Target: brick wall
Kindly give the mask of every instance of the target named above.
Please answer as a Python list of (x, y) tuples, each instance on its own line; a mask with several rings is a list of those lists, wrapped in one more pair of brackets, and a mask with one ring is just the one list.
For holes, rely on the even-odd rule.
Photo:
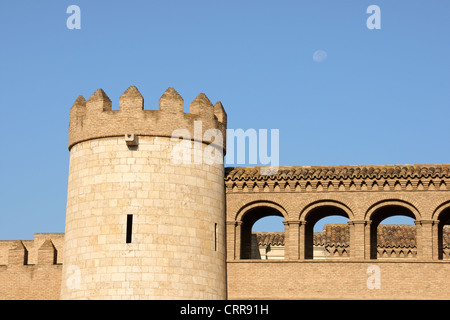
[(236, 260), (227, 262), (228, 284), (228, 299), (235, 299), (448, 299), (450, 295), (450, 264), (442, 261), (427, 262), (369, 261), (309, 261), (251, 260)]
[(62, 265), (58, 264), (59, 265), (29, 265), (7, 266), (0, 266), (0, 299), (5, 300), (58, 300), (60, 295), (61, 275)]
[(34, 240), (20, 241), (0, 241), (0, 264), (0, 300), (57, 300), (60, 296), (62, 264), (61, 263), (61, 255), (63, 242), (64, 234), (35, 234)]
[[(227, 242), (227, 252), (228, 298), (233, 299), (448, 299), (450, 295), (450, 262), (445, 260), (448, 242), (443, 231), (444, 226), (450, 224), (450, 169), (448, 165), (401, 165), (387, 166), (284, 167), (272, 175), (263, 174), (261, 167), (226, 168)], [(394, 258), (377, 258), (378, 240), (378, 226), (383, 219), (395, 215), (402, 215), (414, 219), (416, 254), (407, 261)], [(330, 215), (338, 215), (348, 218), (350, 255), (344, 259), (313, 260), (313, 226), (319, 220)], [(258, 260), (248, 259), (249, 236), (253, 225), (258, 219), (271, 215), (284, 217), (285, 260)]]

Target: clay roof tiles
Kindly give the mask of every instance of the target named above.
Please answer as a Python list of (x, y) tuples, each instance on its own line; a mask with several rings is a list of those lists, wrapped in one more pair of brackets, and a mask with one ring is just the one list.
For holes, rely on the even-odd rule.
[[(377, 246), (385, 248), (414, 248), (416, 245), (416, 238), (415, 234), (416, 228), (414, 225), (380, 225), (377, 234)], [(314, 232), (313, 244), (317, 246), (325, 246), (346, 247), (350, 245), (350, 237), (348, 225), (342, 224), (326, 224), (324, 227), (322, 232)], [(285, 241), (284, 232), (255, 232), (258, 245), (266, 246), (271, 245), (284, 245)], [(443, 248), (450, 248), (450, 226), (445, 226), (443, 234)]]
[(262, 167), (227, 167), (225, 173), (225, 181), (236, 180), (263, 180), (274, 179), (278, 180), (293, 179), (335, 179), (358, 178), (369, 178), (373, 179), (386, 178), (412, 178), (416, 177), (445, 178), (450, 178), (450, 164), (442, 164), (438, 165), (384, 165), (362, 166), (300, 166), (280, 167), (271, 174), (265, 174)]
[(274, 245), (278, 245), (283, 246), (285, 243), (285, 237), (284, 232), (256, 232), (256, 237), (258, 245), (263, 246)]
[(343, 224), (326, 224), (324, 227), (322, 232), (315, 232), (313, 237), (313, 244), (320, 246), (329, 246), (344, 247), (349, 246), (350, 242), (350, 235), (348, 226)]
[(411, 225), (379, 225), (377, 232), (377, 243), (378, 247), (385, 247), (400, 248), (398, 247), (407, 248), (411, 248), (416, 246), (416, 227)]

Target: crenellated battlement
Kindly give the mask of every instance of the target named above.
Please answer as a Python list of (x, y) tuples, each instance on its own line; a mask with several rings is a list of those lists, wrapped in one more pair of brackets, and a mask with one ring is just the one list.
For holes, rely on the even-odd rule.
[(0, 265), (11, 267), (11, 266), (24, 265), (30, 266), (37, 265), (48, 265), (61, 264), (62, 262), (61, 256), (57, 253), (62, 253), (63, 249), (64, 234), (54, 233), (40, 233), (35, 235), (34, 240), (0, 240)]
[[(29, 253), (27, 248), (26, 248), (21, 240), (18, 240), (9, 251), (8, 266), (17, 265), (29, 265)], [(45, 265), (49, 264), (51, 265), (56, 264), (57, 255), (57, 251), (55, 247), (50, 239), (48, 239), (38, 248), (37, 253), (37, 264), (41, 265)]]
[(36, 233), (33, 240), (0, 240), (0, 300), (26, 300), (59, 299), (60, 295), (62, 265), (62, 254), (64, 250), (64, 233)]
[[(194, 121), (201, 121), (202, 127), (202, 136), (209, 129), (219, 130), (223, 136), (223, 143), (226, 139), (227, 115), (220, 101), (213, 105), (205, 94), (201, 93), (191, 102), (189, 113), (184, 113), (184, 101), (175, 89), (169, 88), (165, 91), (159, 100), (159, 110), (144, 110), (144, 98), (135, 86), (131, 86), (119, 97), (119, 110), (112, 110), (112, 102), (102, 89), (97, 89), (87, 101), (83, 96), (79, 96), (74, 103), (70, 111), (69, 132), (69, 150), (77, 143), (89, 140), (108, 137), (123, 136), (133, 134), (137, 136), (152, 136), (171, 137), (175, 129), (185, 129), (190, 132), (192, 139), (199, 136), (194, 134)], [(213, 143), (213, 141), (201, 140), (205, 143)]]

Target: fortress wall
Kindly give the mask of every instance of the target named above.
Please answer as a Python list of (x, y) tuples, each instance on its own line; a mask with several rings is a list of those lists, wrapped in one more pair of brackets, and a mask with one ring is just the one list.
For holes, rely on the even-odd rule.
[[(184, 101), (172, 87), (160, 97), (158, 110), (145, 110), (143, 97), (133, 85), (127, 89), (119, 99), (119, 110), (113, 110), (111, 100), (100, 88), (87, 101), (80, 95), (70, 110), (69, 133), (70, 167), (65, 234), (36, 234), (34, 240), (0, 241), (0, 299), (339, 299), (447, 299), (450, 295), (449, 261), (442, 260), (442, 248), (447, 258), (443, 225), (450, 225), (450, 165), (353, 166), (283, 167), (275, 172), (254, 168), (226, 168), (206, 150), (206, 145), (221, 149), (226, 140), (227, 117), (221, 102), (214, 104), (202, 93), (190, 104), (189, 113), (183, 111)], [(385, 217), (400, 214), (414, 219), (417, 254), (411, 259), (374, 259), (377, 253), (377, 226)], [(314, 223), (331, 212), (348, 218), (350, 256), (346, 259), (312, 260)], [(251, 225), (260, 218), (271, 215), (284, 216), (285, 260), (248, 260), (247, 249), (251, 243)], [(193, 150), (194, 163), (173, 163), (174, 150), (182, 153)], [(194, 160), (206, 156), (200, 163)]]
[(28, 265), (6, 266), (0, 266), (0, 300), (58, 300), (60, 296), (62, 264), (52, 265)]
[(228, 299), (235, 299), (441, 299), (446, 300), (450, 295), (450, 264), (442, 261), (425, 262), (417, 261), (412, 262), (394, 261), (306, 261), (254, 260), (236, 260), (227, 262), (228, 284)]
[(34, 240), (15, 241), (11, 240), (4, 241), (0, 241), (0, 256), (1, 260), (0, 271), (0, 300), (58, 300), (60, 296), (62, 264), (60, 262), (62, 249), (64, 234), (56, 234), (52, 233), (46, 234), (40, 233), (35, 235)]
[[(447, 259), (448, 239), (443, 227), (450, 224), (449, 165), (406, 165), (402, 166), (376, 166), (292, 167), (280, 168), (274, 176), (262, 175), (260, 168), (229, 168), (225, 179), (227, 194), (227, 286), (229, 299), (447, 299), (450, 295), (450, 264)], [(347, 218), (349, 256), (341, 259), (312, 259), (313, 245), (313, 226), (321, 218), (336, 214)], [(284, 216), (285, 260), (255, 260), (247, 254), (250, 243), (251, 228), (254, 222), (264, 216)], [(408, 259), (376, 256), (383, 242), (378, 226), (383, 219), (394, 215), (401, 215), (414, 219), (414, 244), (418, 253)], [(402, 249), (408, 248), (404, 242)]]

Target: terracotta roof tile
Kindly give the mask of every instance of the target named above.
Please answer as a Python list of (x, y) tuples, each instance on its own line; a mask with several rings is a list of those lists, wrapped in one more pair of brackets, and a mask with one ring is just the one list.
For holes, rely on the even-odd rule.
[(257, 243), (259, 246), (278, 245), (284, 246), (285, 242), (285, 236), (284, 232), (257, 232), (256, 235)]
[(324, 227), (322, 232), (315, 232), (313, 241), (314, 245), (323, 246), (328, 246), (345, 247), (350, 245), (350, 236), (349, 229), (348, 225), (342, 224), (326, 224)]
[(225, 180), (261, 180), (274, 179), (278, 180), (289, 179), (326, 179), (361, 178), (412, 178), (417, 177), (446, 178), (450, 178), (450, 164), (426, 164), (422, 165), (375, 165), (361, 166), (357, 165), (353, 166), (299, 166), (279, 167), (276, 173), (271, 175), (267, 175), (261, 170), (267, 167), (227, 167), (225, 173)]
[(416, 226), (410, 225), (379, 225), (377, 232), (377, 246), (387, 248), (400, 248), (398, 247), (407, 248), (411, 248), (416, 247)]
[[(416, 245), (416, 235), (415, 237), (416, 226), (412, 225), (380, 225), (377, 234), (377, 247), (404, 248), (414, 248)], [(344, 224), (326, 224), (324, 227), (322, 232), (315, 232), (313, 240), (314, 245), (319, 246), (325, 246), (346, 247), (350, 245), (350, 241), (349, 226)], [(285, 245), (285, 239), (284, 232), (255, 232), (258, 245), (266, 246), (271, 245)], [(450, 226), (445, 226), (443, 234), (443, 248), (450, 248)]]

